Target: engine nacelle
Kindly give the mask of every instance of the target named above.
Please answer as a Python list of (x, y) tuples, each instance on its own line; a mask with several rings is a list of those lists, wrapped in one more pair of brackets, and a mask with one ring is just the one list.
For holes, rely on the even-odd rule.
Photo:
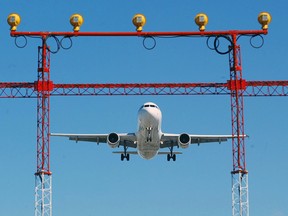
[(120, 142), (120, 136), (118, 134), (114, 133), (110, 133), (107, 138), (107, 142), (108, 144), (111, 148), (115, 148), (119, 146)]
[(178, 145), (182, 148), (188, 148), (191, 142), (191, 138), (188, 134), (184, 133), (182, 133), (178, 138)]

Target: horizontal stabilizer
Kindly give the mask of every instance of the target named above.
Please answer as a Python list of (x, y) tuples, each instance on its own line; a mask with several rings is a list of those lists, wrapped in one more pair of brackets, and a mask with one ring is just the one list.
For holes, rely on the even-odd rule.
[[(126, 151), (126, 154), (138, 154), (138, 152), (136, 151)], [(111, 153), (118, 154), (125, 154), (125, 152), (123, 151), (115, 151)]]
[[(171, 154), (171, 152), (158, 152), (158, 155), (167, 155)], [(182, 154), (182, 152), (174, 152), (173, 150), (173, 154)]]

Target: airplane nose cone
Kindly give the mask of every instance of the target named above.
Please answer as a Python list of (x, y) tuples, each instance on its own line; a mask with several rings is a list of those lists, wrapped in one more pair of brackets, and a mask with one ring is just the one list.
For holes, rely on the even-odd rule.
[(139, 117), (142, 119), (151, 119), (160, 120), (161, 116), (161, 112), (158, 110), (156, 110), (152, 108), (144, 108), (140, 110), (139, 111)]
[(139, 116), (141, 116), (143, 118), (147, 118), (151, 116), (151, 113), (146, 109), (141, 109), (139, 112)]

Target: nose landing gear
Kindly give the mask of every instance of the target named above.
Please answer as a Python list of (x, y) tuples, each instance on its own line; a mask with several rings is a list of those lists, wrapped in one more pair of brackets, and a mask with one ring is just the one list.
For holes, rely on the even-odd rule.
[(147, 132), (147, 137), (146, 141), (148, 142), (152, 142), (152, 127), (148, 127), (146, 128)]

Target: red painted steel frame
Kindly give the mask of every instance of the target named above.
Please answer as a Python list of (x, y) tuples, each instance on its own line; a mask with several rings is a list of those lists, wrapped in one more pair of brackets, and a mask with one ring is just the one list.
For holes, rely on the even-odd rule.
[(113, 37), (118, 36), (124, 37), (125, 36), (138, 36), (142, 37), (149, 36), (156, 36), (154, 37), (161, 36), (207, 36), (228, 35), (253, 35), (266, 34), (269, 32), (266, 30), (231, 30), (227, 31), (200, 31), (194, 32), (196, 31), (190, 32), (23, 32), (11, 31), (10, 34), (12, 36), (37, 36), (41, 37), (54, 36), (62, 36), (71, 37), (76, 36), (74, 37), (86, 36), (84, 37), (91, 36), (95, 37), (99, 36), (103, 36), (107, 37), (109, 36)]
[(232, 49), (229, 56), (230, 70), (230, 83), (234, 83), (233, 88), (231, 88), (231, 108), (232, 130), (232, 135), (236, 135), (238, 139), (232, 139), (233, 153), (233, 172), (246, 172), (246, 164), (244, 136), (245, 135), (244, 130), (244, 104), (243, 91), (246, 87), (246, 80), (244, 86), (242, 84), (244, 80), (242, 78), (242, 69), (240, 48), (237, 44), (237, 35), (232, 35), (233, 45)]
[(46, 86), (50, 86), (46, 84), (50, 82), (50, 53), (47, 46), (45, 42), (45, 38), (42, 39), (42, 47), (38, 47), (38, 78), (37, 83), (34, 87), (37, 93), (37, 169), (35, 175), (35, 216), (52, 216), (52, 174), (50, 170), (50, 89)]
[(50, 124), (50, 91), (43, 87), (45, 82), (50, 81), (50, 53), (47, 48), (46, 44), (43, 41), (42, 47), (38, 47), (38, 80), (37, 97), (37, 117), (38, 115), (37, 122), (37, 170), (36, 175), (43, 172), (49, 175), (51, 174), (50, 169), (50, 145), (49, 138), (50, 130), (49, 132)]
[[(49, 117), (50, 107), (50, 95), (127, 95), (131, 94), (138, 95), (168, 95), (213, 94), (225, 94), (230, 93), (231, 99), (232, 134), (238, 137), (232, 140), (233, 148), (233, 168), (232, 175), (239, 175), (239, 179), (242, 179), (242, 174), (247, 174), (245, 156), (244, 131), (244, 109), (243, 98), (247, 87), (249, 83), (242, 79), (242, 74), (240, 48), (236, 43), (238, 35), (254, 35), (267, 34), (268, 30), (234, 30), (232, 31), (209, 31), (187, 32), (24, 32), (10, 31), (11, 37), (24, 36), (39, 36), (42, 40), (41, 58), (38, 68), (38, 78), (37, 82), (33, 83), (33, 92), (28, 91), (32, 96), (36, 90), (38, 100), (37, 111), (38, 115), (37, 124), (37, 168), (36, 177), (39, 176), (40, 184), (42, 181), (42, 176), (51, 176), (50, 165), (50, 151), (49, 128), (50, 121)], [(50, 80), (50, 61), (49, 52), (46, 46), (46, 38), (53, 36), (73, 37), (88, 36), (130, 36), (145, 37), (150, 36), (154, 37), (161, 36), (200, 36), (216, 36), (223, 36), (224, 34), (232, 38), (232, 48), (229, 54), (230, 58), (230, 79), (228, 83), (219, 85), (216, 84), (203, 86), (196, 85), (188, 87), (177, 86), (177, 84), (171, 85), (167, 88), (167, 86), (159, 84), (152, 86), (154, 84), (140, 84), (133, 86), (117, 84), (109, 84), (113, 86), (99, 86), (79, 85), (73, 84), (69, 85), (53, 84)], [(233, 199), (233, 215), (241, 215), (244, 210), (249, 216), (248, 205), (248, 182), (246, 190), (240, 181), (239, 193), (234, 189), (236, 195)], [(96, 88), (101, 89), (101, 91), (88, 93), (78, 90)], [(42, 215), (47, 214), (42, 209), (45, 205), (43, 204), (38, 211)], [(49, 208), (46, 212), (50, 215), (53, 205), (48, 203)], [(27, 84), (23, 84), (23, 88), (31, 90)], [(50, 187), (49, 196), (52, 194), (52, 187)], [(241, 190), (245, 189), (247, 193), (242, 194)], [(43, 194), (44, 201), (47, 194)], [(245, 202), (247, 206), (242, 207)], [(222, 92), (217, 92), (220, 88)], [(233, 187), (238, 184), (233, 183)], [(2, 91), (3, 95), (7, 92)], [(20, 91), (18, 88), (16, 94)], [(46, 191), (42, 188), (42, 192)]]
[(248, 172), (246, 168), (245, 142), (244, 121), (244, 91), (247, 85), (246, 81), (242, 79), (242, 67), (241, 58), (240, 47), (237, 43), (237, 34), (231, 35), (232, 39), (231, 51), (229, 53), (230, 75), (229, 87), (230, 91), (231, 99), (231, 108), (232, 130), (232, 135), (236, 137), (232, 139), (233, 170), (231, 171), (232, 177), (232, 216), (249, 216), (248, 176)]
[[(50, 96), (110, 96), (133, 95), (230, 95), (231, 87), (229, 86), (229, 82), (225, 83), (133, 83), (127, 83), (117, 84), (113, 83), (107, 84), (54, 84), (50, 80), (50, 85), (53, 84), (50, 88), (48, 83), (45, 88), (50, 90)], [(246, 88), (243, 93), (243, 96), (247, 97), (276, 96), (288, 96), (288, 81), (246, 81)], [(37, 90), (40, 89), (38, 81), (33, 83), (19, 82), (0, 82), (0, 98), (37, 98)]]

